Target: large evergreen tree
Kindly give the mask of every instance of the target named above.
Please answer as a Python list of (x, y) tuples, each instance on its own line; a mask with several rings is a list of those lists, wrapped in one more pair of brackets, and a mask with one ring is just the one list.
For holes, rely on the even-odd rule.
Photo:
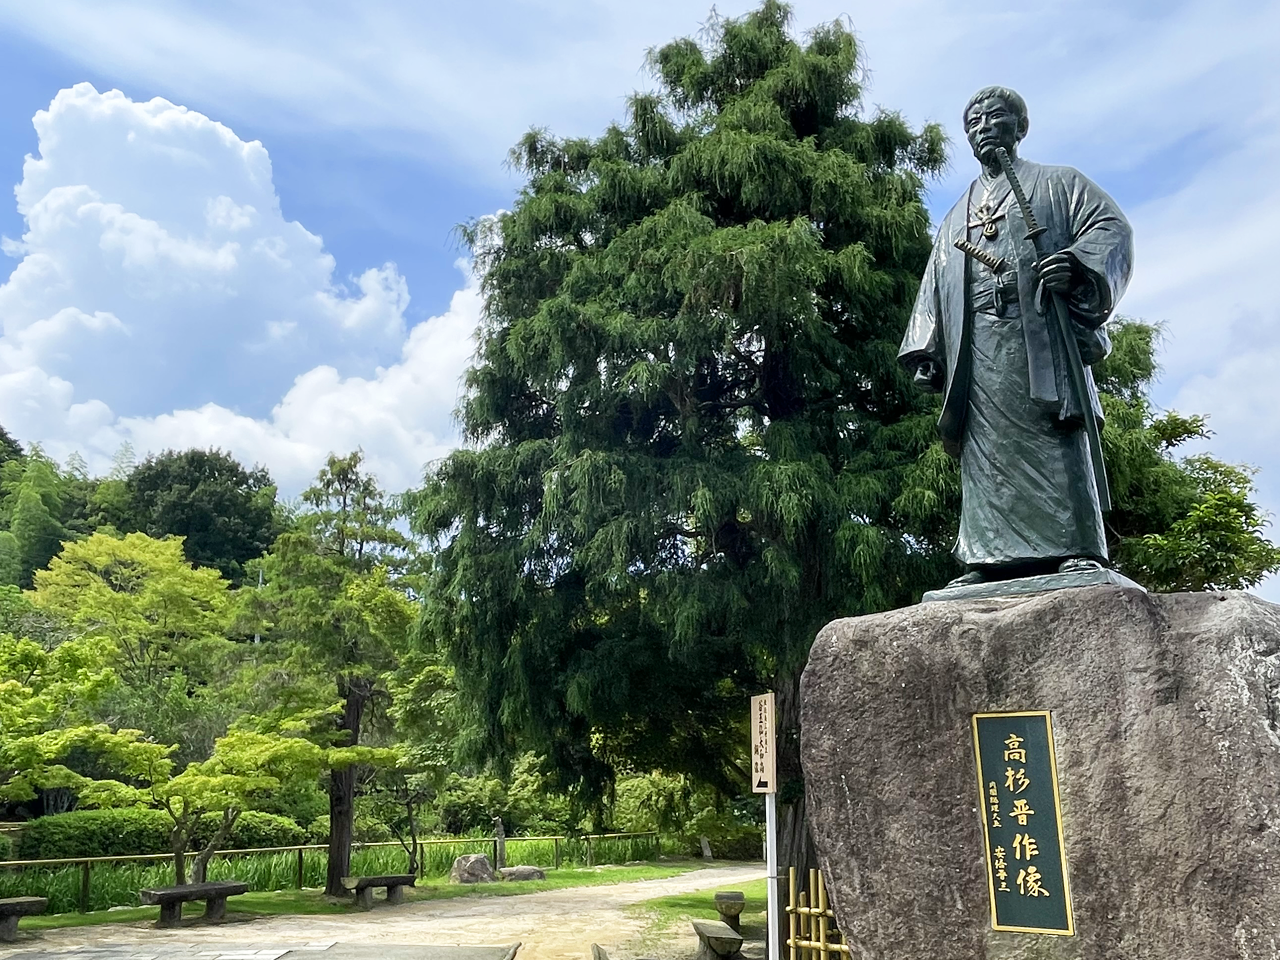
[(535, 130), (512, 153), (529, 181), (511, 211), (467, 231), (486, 295), (486, 317), (461, 416), (469, 446), (441, 463), (419, 498), (416, 524), (439, 548), (425, 622), (450, 650), (465, 700), (477, 706), (476, 744), (493, 756), (528, 746), (548, 755), (558, 775), (587, 801), (606, 796), (618, 761), (690, 772), (730, 790), (746, 783), (735, 758), (746, 695), (768, 685), (779, 693), (784, 847), (790, 862), (802, 862), (804, 837), (796, 720), (797, 680), (814, 633), (829, 620), (905, 604), (951, 570), (947, 552), (902, 523), (893, 501), (933, 436), (931, 402), (915, 392), (896, 364), (897, 347), (931, 243), (921, 181), (943, 165), (943, 137), (935, 126), (913, 132), (897, 114), (862, 110), (856, 38), (839, 22), (816, 28), (802, 45), (788, 34), (789, 7), (771, 0), (741, 20), (716, 21), (709, 47), (681, 39), (652, 54), (660, 92), (631, 98), (629, 122), (594, 140), (559, 140)]
[[(455, 667), (473, 752), (501, 761), (529, 748), (545, 755), (557, 783), (598, 806), (621, 766), (689, 773), (726, 791), (745, 788), (740, 756), (746, 695), (771, 687), (779, 696), (782, 863), (807, 862), (796, 709), (798, 676), (814, 634), (829, 620), (904, 605), (958, 573), (950, 557), (958, 513), (958, 471), (933, 438), (937, 403), (916, 393), (895, 358), (931, 240), (921, 184), (944, 163), (941, 130), (912, 131), (896, 114), (862, 109), (856, 38), (840, 23), (817, 27), (801, 44), (788, 34), (789, 7), (768, 0), (740, 20), (713, 20), (705, 43), (677, 40), (651, 55), (660, 90), (630, 98), (628, 122), (593, 140), (561, 140), (535, 129), (511, 154), (528, 182), (510, 211), (464, 231), (483, 277), (486, 311), (460, 417), (468, 445), (433, 467), (415, 501), (414, 527), (436, 546), (422, 624), (424, 640), (440, 643)], [(1146, 392), (1155, 373), (1152, 327), (1130, 322), (1117, 330), (1117, 354), (1099, 373), (1109, 417), (1106, 439), (1117, 499), (1109, 534), (1122, 567), (1157, 586), (1247, 586), (1280, 564), (1280, 555), (1264, 538), (1246, 473), (1209, 460), (1179, 461), (1175, 448), (1203, 431), (1203, 421), (1153, 411)]]
[[(358, 748), (369, 726), (373, 701), (387, 698), (387, 675), (396, 668), (399, 652), (407, 645), (414, 609), (393, 574), (411, 550), (409, 540), (394, 526), (395, 512), (386, 495), (362, 468), (360, 450), (345, 457), (330, 456), (313, 485), (301, 495), (309, 509), (300, 514), (294, 528), (282, 534), (257, 566), (266, 576), (263, 587), (241, 590), (245, 628), (260, 630), (288, 688), (280, 717), (316, 712), (317, 704), (304, 702), (322, 684), (320, 719), (311, 732), (327, 746)], [(328, 779), (330, 824), (326, 892), (333, 896), (346, 896), (341, 880), (349, 873), (359, 766), (349, 763), (332, 767)]]

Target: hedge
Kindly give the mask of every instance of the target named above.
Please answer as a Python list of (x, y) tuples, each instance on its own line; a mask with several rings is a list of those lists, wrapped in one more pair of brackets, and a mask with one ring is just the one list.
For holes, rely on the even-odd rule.
[[(17, 854), (22, 859), (53, 859), (162, 853), (168, 850), (172, 821), (164, 811), (144, 808), (85, 810), (37, 818), (25, 825)], [(248, 810), (241, 815), (223, 847), (233, 849), (298, 845), (305, 842), (305, 832), (289, 818)], [(196, 830), (191, 846), (197, 849), (211, 838), (219, 823), (220, 815), (210, 814), (203, 818)]]
[(0, 861), (10, 860), (13, 856), (12, 849), (12, 843), (9, 837), (4, 834), (0, 834)]

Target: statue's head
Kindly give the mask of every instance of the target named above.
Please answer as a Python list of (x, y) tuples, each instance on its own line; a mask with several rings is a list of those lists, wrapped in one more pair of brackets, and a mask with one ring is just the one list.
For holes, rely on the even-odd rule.
[(1017, 144), (1026, 136), (1029, 126), (1026, 103), (1018, 93), (1007, 87), (989, 86), (980, 90), (971, 97), (965, 108), (963, 116), (965, 132), (975, 156), (981, 162), (989, 162), (995, 147), (1002, 146), (1012, 154), (1016, 153)]

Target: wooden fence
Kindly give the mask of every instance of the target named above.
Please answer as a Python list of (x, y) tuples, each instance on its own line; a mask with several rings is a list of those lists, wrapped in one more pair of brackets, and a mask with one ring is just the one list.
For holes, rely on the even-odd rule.
[[(72, 867), (80, 867), (79, 911), (88, 913), (95, 867), (172, 860), (172, 853), (0, 861), (0, 870), (18, 871)], [(561, 869), (563, 847), (571, 841), (584, 843), (586, 866), (594, 866), (599, 841), (652, 838), (654, 857), (662, 855), (660, 840), (656, 831), (640, 832), (585, 835), (570, 837), (566, 835), (529, 837), (517, 836), (504, 838), (508, 848), (524, 842), (551, 841), (553, 845), (553, 868)], [(289, 846), (220, 850), (215, 852), (214, 859), (227, 859), (258, 855), (296, 854), (295, 888), (303, 889), (307, 851), (327, 851), (328, 847), (322, 843)], [(472, 837), (458, 837), (445, 839), (425, 839), (418, 842), (419, 877), (424, 875), (426, 848), (440, 845), (487, 847), (492, 862), (497, 862), (498, 838)], [(383, 841), (353, 845), (357, 850), (373, 848), (404, 848), (398, 841)], [(184, 854), (189, 860), (197, 856), (197, 851), (189, 851)]]
[(847, 958), (851, 954), (843, 935), (835, 926), (835, 916), (828, 903), (824, 880), (820, 870), (809, 870), (808, 890), (798, 891), (797, 870), (792, 866), (789, 871), (789, 897), (786, 909), (789, 921), (789, 936), (785, 943), (789, 949), (789, 960), (827, 960), (832, 953)]

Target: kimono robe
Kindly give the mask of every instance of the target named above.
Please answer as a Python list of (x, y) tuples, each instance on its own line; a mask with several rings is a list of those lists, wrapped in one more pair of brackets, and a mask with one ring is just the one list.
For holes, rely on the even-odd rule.
[[(925, 385), (944, 394), (938, 429), (946, 450), (960, 460), (962, 484), (961, 524), (954, 555), (968, 567), (1014, 565), (1074, 557), (1107, 559), (1105, 537), (1082, 413), (1070, 380), (1067, 357), (1048, 292), (1037, 286), (1035, 247), (1003, 173), (992, 181), (977, 180), (942, 221), (899, 354), (899, 361), (914, 371), (922, 359), (933, 360), (941, 374), (940, 381)], [(1015, 168), (1043, 234), (1039, 242), (1046, 253), (1068, 250), (1079, 260), (1083, 275), (1065, 297), (1084, 365), (1088, 398), (1101, 422), (1101, 410), (1089, 365), (1108, 354), (1111, 346), (1102, 327), (1126, 288), (1133, 257), (1130, 225), (1110, 197), (1076, 170), (1014, 159)], [(953, 246), (963, 236), (1008, 263), (1000, 276)], [(984, 236), (982, 200), (997, 236)]]

